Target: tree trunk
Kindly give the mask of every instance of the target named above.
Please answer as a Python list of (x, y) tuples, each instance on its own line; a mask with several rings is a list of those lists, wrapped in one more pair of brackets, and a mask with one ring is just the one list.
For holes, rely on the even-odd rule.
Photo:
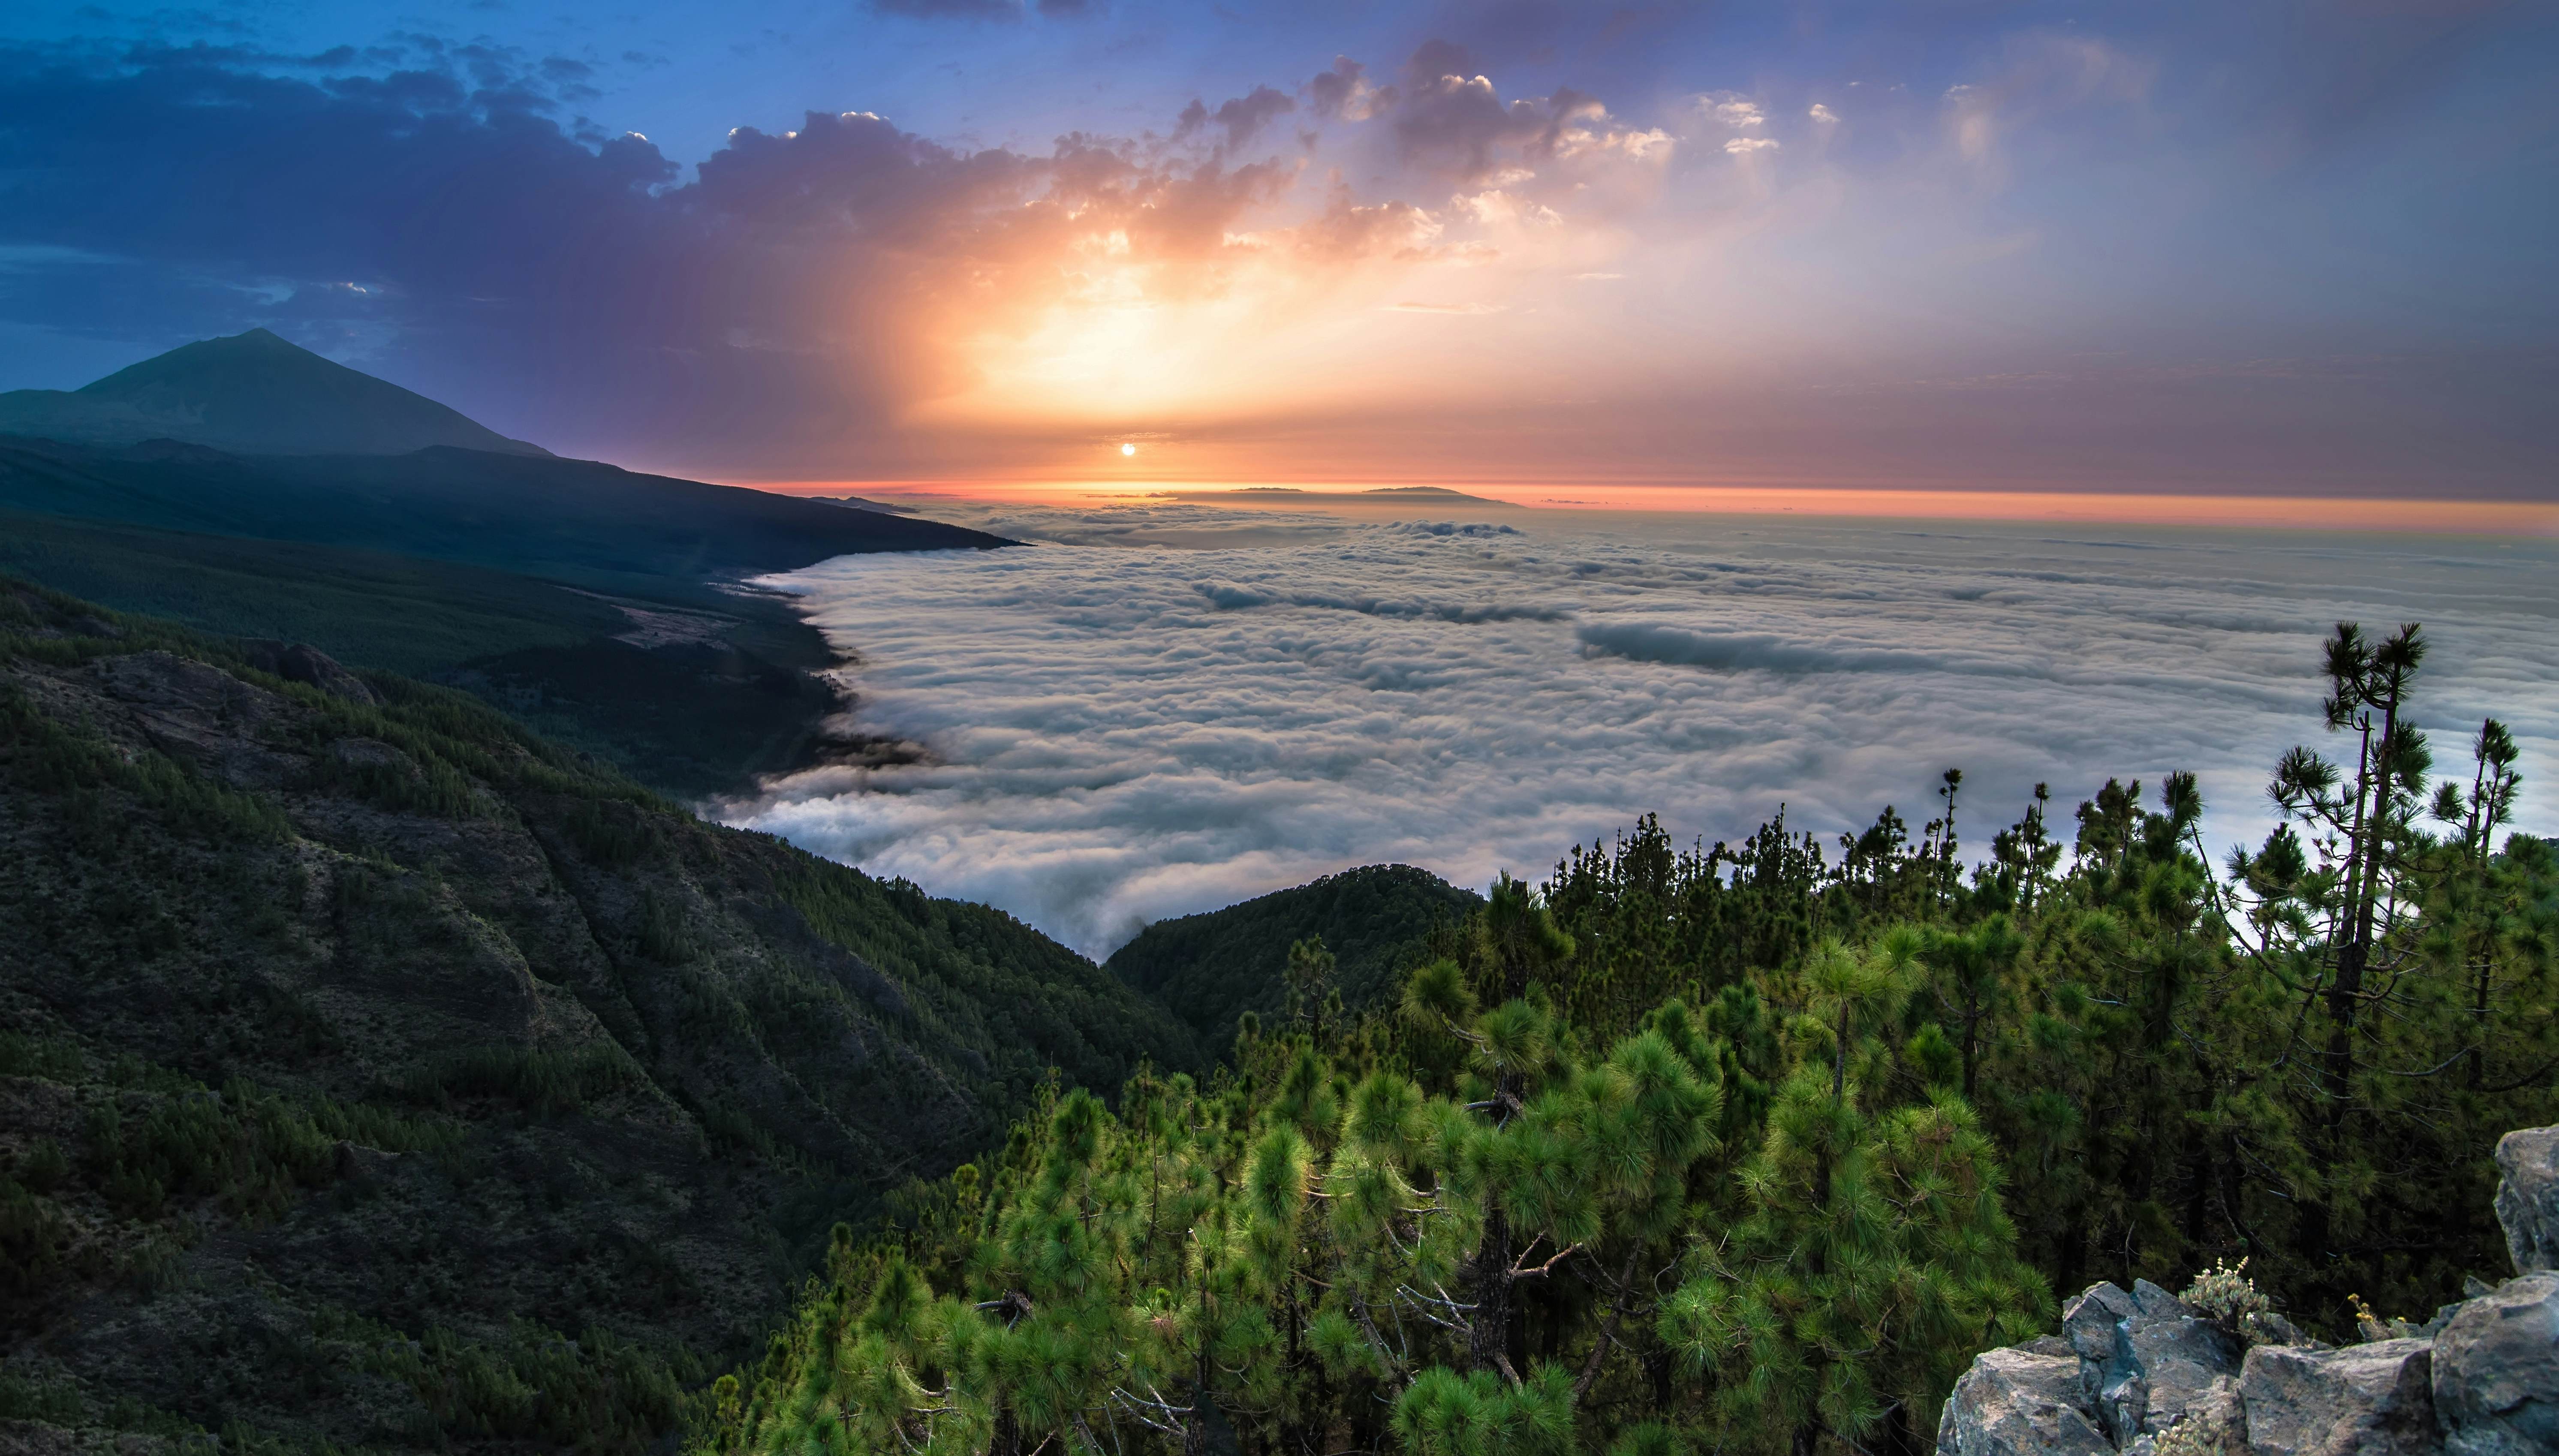
[(993, 1422), (988, 1456), (1022, 1456), (1022, 1435), (1017, 1418), (1008, 1402), (998, 1405)]
[(1503, 1373), (1509, 1364), (1508, 1355), (1513, 1252), (1508, 1218), (1496, 1205), (1487, 1212), (1482, 1239), (1473, 1260), (1475, 1308), (1470, 1324), (1468, 1356), (1470, 1369)]
[(2316, 1161), (2322, 1173), (2322, 1184), (2304, 1204), (2299, 1230), (2301, 1252), (2315, 1262), (2325, 1261), (2330, 1252), (2330, 1190), (2340, 1162), (2353, 1066), (2352, 1034), (2364, 972), (2362, 930), (2372, 856), (2371, 829), (2380, 817), (2376, 807), (2368, 815), (2374, 776), (2372, 735), (2367, 717), (2360, 739), (2354, 808), (2348, 840), (2349, 854), (2342, 944), (2336, 947), (2336, 970), (2327, 997), (2331, 1029), (2321, 1064), (2321, 1086), (2329, 1103), (2317, 1123)]

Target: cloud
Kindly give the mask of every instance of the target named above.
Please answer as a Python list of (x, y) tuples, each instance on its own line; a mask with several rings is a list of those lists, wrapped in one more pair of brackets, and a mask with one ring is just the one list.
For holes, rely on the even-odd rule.
[(1596, 652), (1635, 660), (1705, 667), (1724, 671), (1760, 670), (1788, 673), (1829, 672), (1957, 671), (2013, 676), (2022, 668), (2006, 661), (1868, 646), (1851, 647), (1786, 639), (1765, 634), (1719, 632), (1653, 622), (1615, 620), (1584, 625), (1576, 632), (1577, 640)]
[[(120, 363), (194, 338), (263, 325), (555, 448), (721, 478), (979, 478), (1069, 471), (1093, 433), (1180, 420), (1189, 440), (1255, 438), (1208, 468), (1338, 476), (1346, 470), (1680, 478), (1715, 472), (1933, 484), (1966, 477), (2135, 489), (2550, 495), (2552, 283), (2512, 199), (2533, 197), (2531, 58), (2550, 44), (2519, 5), (2347, 5), (2289, 21), (2248, 6), (2092, 9), (2069, 28), (2023, 28), (2007, 6), (1869, 7), (1791, 40), (1691, 7), (1449, 6), (1403, 66), (1344, 57), (1174, 114), (1195, 73), (1379, 42), (1377, 28), (1301, 7), (1246, 40), (1202, 16), (1100, 29), (1036, 23), (1076, 6), (909, 4), (945, 19), (893, 23), (900, 44), (775, 70), (682, 62), (683, 85), (632, 88), (651, 53), (412, 36), (328, 49), (105, 41), (0, 49), (0, 384), (76, 385), (116, 342)], [(976, 121), (1007, 144), (922, 135), (857, 105), (939, 51), (970, 57)], [(2242, 392), (2175, 382), (2217, 361), (2326, 353), (2305, 319), (2401, 362), (2387, 379), (2271, 378)], [(1944, 379), (2048, 381), (2032, 409), (1945, 404)], [(1381, 309), (1505, 299), (1503, 317), (1431, 330), (1378, 319)], [(700, 33), (721, 59), (770, 20), (738, 9)], [(802, 123), (768, 119), (805, 86), (845, 88)], [(2111, 388), (2073, 361), (2116, 348), (2134, 351)], [(1599, 273), (1645, 279), (1641, 290), (1572, 290)], [(174, 11), (101, 29), (180, 33)]]
[(1461, 316), (1482, 316), (1504, 312), (1507, 306), (1482, 302), (1442, 303), (1407, 300), (1388, 305), (1386, 309), (1390, 312)]
[(1357, 122), (1368, 120), (1394, 101), (1396, 93), (1392, 86), (1380, 88), (1367, 78), (1364, 66), (1346, 56), (1337, 56), (1330, 70), (1315, 74), (1304, 87), (1312, 109), (1320, 118)]
[(1404, 88), (1391, 115), (1404, 162), (1466, 184), (1478, 183), (1518, 160), (1535, 162), (1554, 154), (1577, 128), (1606, 119), (1607, 112), (1596, 98), (1563, 86), (1544, 98), (1518, 97), (1505, 101), (1487, 75), (1468, 73), (1472, 60), (1459, 48), (1435, 39), (1419, 48), (1406, 67)]
[(1949, 131), (1958, 153), (1968, 163), (1996, 174), (2003, 144), (2019, 136), (2061, 127), (2078, 113), (2138, 105), (2150, 94), (2157, 77), (2157, 64), (2101, 37), (2038, 31), (2008, 36), (1987, 75), (1950, 85), (1943, 97)]
[[(2190, 531), (2072, 532), (1694, 516), (1621, 525), (1537, 511), (1509, 521), (1402, 521), (1168, 505), (1066, 512), (1008, 505), (955, 517), (1021, 534), (1170, 545), (1044, 545), (1000, 553), (847, 558), (782, 580), (840, 649), (861, 654), (857, 724), (928, 745), (932, 764), (798, 776), (724, 816), (937, 892), (989, 901), (1097, 955), (1150, 921), (1211, 908), (1355, 864), (1402, 860), (1479, 887), (1499, 869), (1538, 875), (1566, 850), (1658, 809), (1678, 834), (1734, 839), (1784, 805), (1790, 826), (1827, 835), (1864, 826), (1886, 801), (1919, 818), (1942, 769), (1964, 768), (1963, 843), (1976, 854), (2044, 780), (2065, 807), (2112, 776), (2203, 775), (2211, 845), (2262, 836), (2264, 777), (2285, 746), (2318, 737), (2317, 642), (2332, 620), (2424, 620), (2437, 639), (2420, 714), (2447, 760), (2481, 714), (2499, 712), (2527, 739), (2529, 784), (2559, 773), (2559, 645), (2545, 628), (2559, 601), (2548, 554), (2366, 538), (2265, 539)], [(2530, 827), (2559, 824), (2543, 795), (2527, 806)]]
[[(1024, 329), (1049, 309), (1093, 296), (1098, 257), (1164, 298), (1213, 289), (1242, 218), (1288, 188), (1294, 169), (1158, 155), (1129, 141), (1071, 133), (1045, 154), (941, 146), (865, 111), (812, 112), (787, 132), (740, 127), (688, 179), (643, 136), (584, 134), (560, 120), (543, 65), (489, 48), (443, 48), (411, 68), (317, 77), (243, 70), (192, 50), (128, 60), (0, 51), (1, 305), (20, 320), (94, 330), (134, 310), (88, 306), (103, 298), (164, 296), (154, 326), (190, 337), (272, 323), (343, 355), (358, 344), (356, 361), (564, 449), (679, 460), (720, 456), (751, 440), (767, 465), (842, 468), (848, 456), (879, 459), (902, 413), (973, 378), (968, 340)], [(1415, 235), (1428, 215), (1345, 205), (1335, 232)], [(1235, 139), (1294, 104), (1267, 86), (1229, 104), (1219, 121)]]
[(1757, 130), (1765, 125), (1765, 116), (1760, 104), (1751, 98), (1725, 92), (1708, 94), (1697, 97), (1697, 106), (1704, 116), (1719, 125), (1737, 130)]
[(1227, 149), (1239, 150), (1275, 118), (1296, 110), (1292, 98), (1265, 84), (1246, 95), (1222, 102), (1213, 113), (1195, 98), (1177, 119), (1176, 137), (1187, 137), (1213, 122), (1227, 132)]

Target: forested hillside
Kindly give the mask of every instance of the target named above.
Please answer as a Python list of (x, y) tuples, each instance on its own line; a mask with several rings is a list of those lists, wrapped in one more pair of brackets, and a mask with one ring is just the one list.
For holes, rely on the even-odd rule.
[(1097, 967), (1005, 916), (819, 860), (770, 838), (709, 825), (457, 692), (342, 667), (307, 649), (223, 642), (0, 579), (0, 1420), (6, 1439), (53, 1450), (73, 1432), (221, 1433), (226, 1449), (636, 1449), (673, 1438), (688, 1386), (757, 1343), (839, 1218), (863, 1219), (905, 1181), (941, 1176), (1056, 1084), (1113, 1089), (1141, 1067), (1196, 1067), (1195, 1042), (1173, 1019)]
[[(1357, 1015), (1399, 991), (1404, 973), (1428, 958), (1432, 931), (1461, 922), (1483, 903), (1481, 897), (1409, 865), (1378, 865), (1353, 869), (1218, 910), (1152, 924), (1109, 958), (1106, 967), (1139, 990), (1157, 998), (1214, 1048), (1231, 1044), (1242, 1016), (1250, 1011), (1266, 1026), (1289, 1016)], [(1291, 1007), (1292, 971), (1299, 1005)], [(1328, 1013), (1325, 1001), (1335, 995), (1339, 1003)]]
[[(2214, 1260), (2233, 1260), (2298, 1323), (2345, 1339), (2365, 1316), (2420, 1315), (2507, 1265), (2489, 1209), (2497, 1134), (2559, 1118), (2559, 860), (2548, 841), (2508, 831), (2519, 786), (2513, 742), (2496, 721), (2464, 728), (2477, 767), (2438, 779), (2423, 731), (2423, 636), (2411, 627), (2379, 643), (2345, 627), (2329, 646), (2326, 733), (2276, 766), (2269, 792), (2286, 819), (2261, 845), (2211, 863), (2194, 780), (2106, 784), (2060, 823), (2041, 790), (1975, 863), (1958, 773), (1915, 834), (1895, 810), (1832, 844), (1772, 822), (1743, 844), (1683, 849), (1649, 818), (1616, 842), (1576, 850), (1537, 887), (1508, 880), (1369, 1016), (1251, 1023), (1213, 1076), (1143, 1075), (1113, 1113), (1086, 1092), (1054, 1093), (993, 1157), (902, 1201), (887, 1228), (843, 1248), (759, 1361), (712, 1386), (698, 1443), (706, 1451), (1460, 1453), (1916, 1452), (1931, 1446), (1941, 1400), (1976, 1352), (2051, 1330), (2059, 1291), (2146, 1277), (2177, 1289)], [(1288, 966), (1293, 1005), (1321, 1004), (1320, 956)]]

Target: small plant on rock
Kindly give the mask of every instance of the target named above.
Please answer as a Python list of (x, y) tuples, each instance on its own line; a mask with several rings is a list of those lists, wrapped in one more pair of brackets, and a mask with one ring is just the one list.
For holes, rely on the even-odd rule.
[(2237, 1423), (2210, 1413), (2198, 1412), (2189, 1414), (2160, 1434), (2153, 1449), (2153, 1456), (2242, 1456), (2248, 1449), (2242, 1432)]
[(2234, 1265), (2219, 1261), (2198, 1273), (2181, 1297), (2183, 1302), (2252, 1344), (2283, 1343), (2290, 1327), (2275, 1310), (2272, 1301), (2244, 1273), (2248, 1260), (2244, 1257)]

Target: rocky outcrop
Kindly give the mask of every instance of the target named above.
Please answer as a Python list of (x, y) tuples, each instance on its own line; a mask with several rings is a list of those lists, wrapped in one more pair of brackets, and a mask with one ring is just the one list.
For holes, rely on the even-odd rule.
[(2509, 1253), (2519, 1275), (2559, 1269), (2559, 1126), (2512, 1131), (2500, 1139), (2495, 1152), (2501, 1178), (2493, 1207), (2507, 1237)]
[(2144, 1280), (2129, 1291), (2101, 1282), (2064, 1304), (2061, 1335), (1983, 1355), (1958, 1382), (1941, 1414), (1938, 1456), (2544, 1456), (2559, 1452), (2559, 1127), (2510, 1132), (2496, 1148), (2502, 1177), (2495, 1203), (2519, 1276), (2492, 1289), (2475, 1285), (2470, 1298), (2400, 1337), (2333, 1349), (2303, 1335), (2277, 1314), (2247, 1315), (2245, 1333)]
[(2167, 1428), (2236, 1376), (2242, 1347), (2234, 1336), (2192, 1311), (2165, 1289), (2144, 1280), (2129, 1293), (2109, 1283), (2094, 1286), (2064, 1306), (2064, 1333), (2080, 1363), (2082, 1389), (2106, 1431), (2119, 1446)]
[(253, 667), (293, 681), (304, 683), (338, 698), (365, 705), (375, 705), (380, 700), (368, 684), (332, 657), (313, 647), (270, 640), (248, 640), (240, 643), (242, 654)]
[(2432, 1399), (2445, 1432), (2447, 1456), (2507, 1456), (2559, 1452), (2559, 1272), (2542, 1270), (2509, 1281), (2491, 1293), (2466, 1302), (2434, 1339)]
[(2340, 1349), (2260, 1346), (2247, 1352), (2239, 1385), (2246, 1438), (2254, 1456), (2426, 1456), (2440, 1448), (2431, 1393), (2431, 1342), (2424, 1339), (2394, 1339)]
[(2024, 1347), (1992, 1351), (1979, 1358), (1958, 1383), (1941, 1422), (1937, 1445), (1939, 1456), (2111, 1456), (2116, 1448), (2081, 1403), (2079, 1359), (2067, 1354), (2042, 1353)]

